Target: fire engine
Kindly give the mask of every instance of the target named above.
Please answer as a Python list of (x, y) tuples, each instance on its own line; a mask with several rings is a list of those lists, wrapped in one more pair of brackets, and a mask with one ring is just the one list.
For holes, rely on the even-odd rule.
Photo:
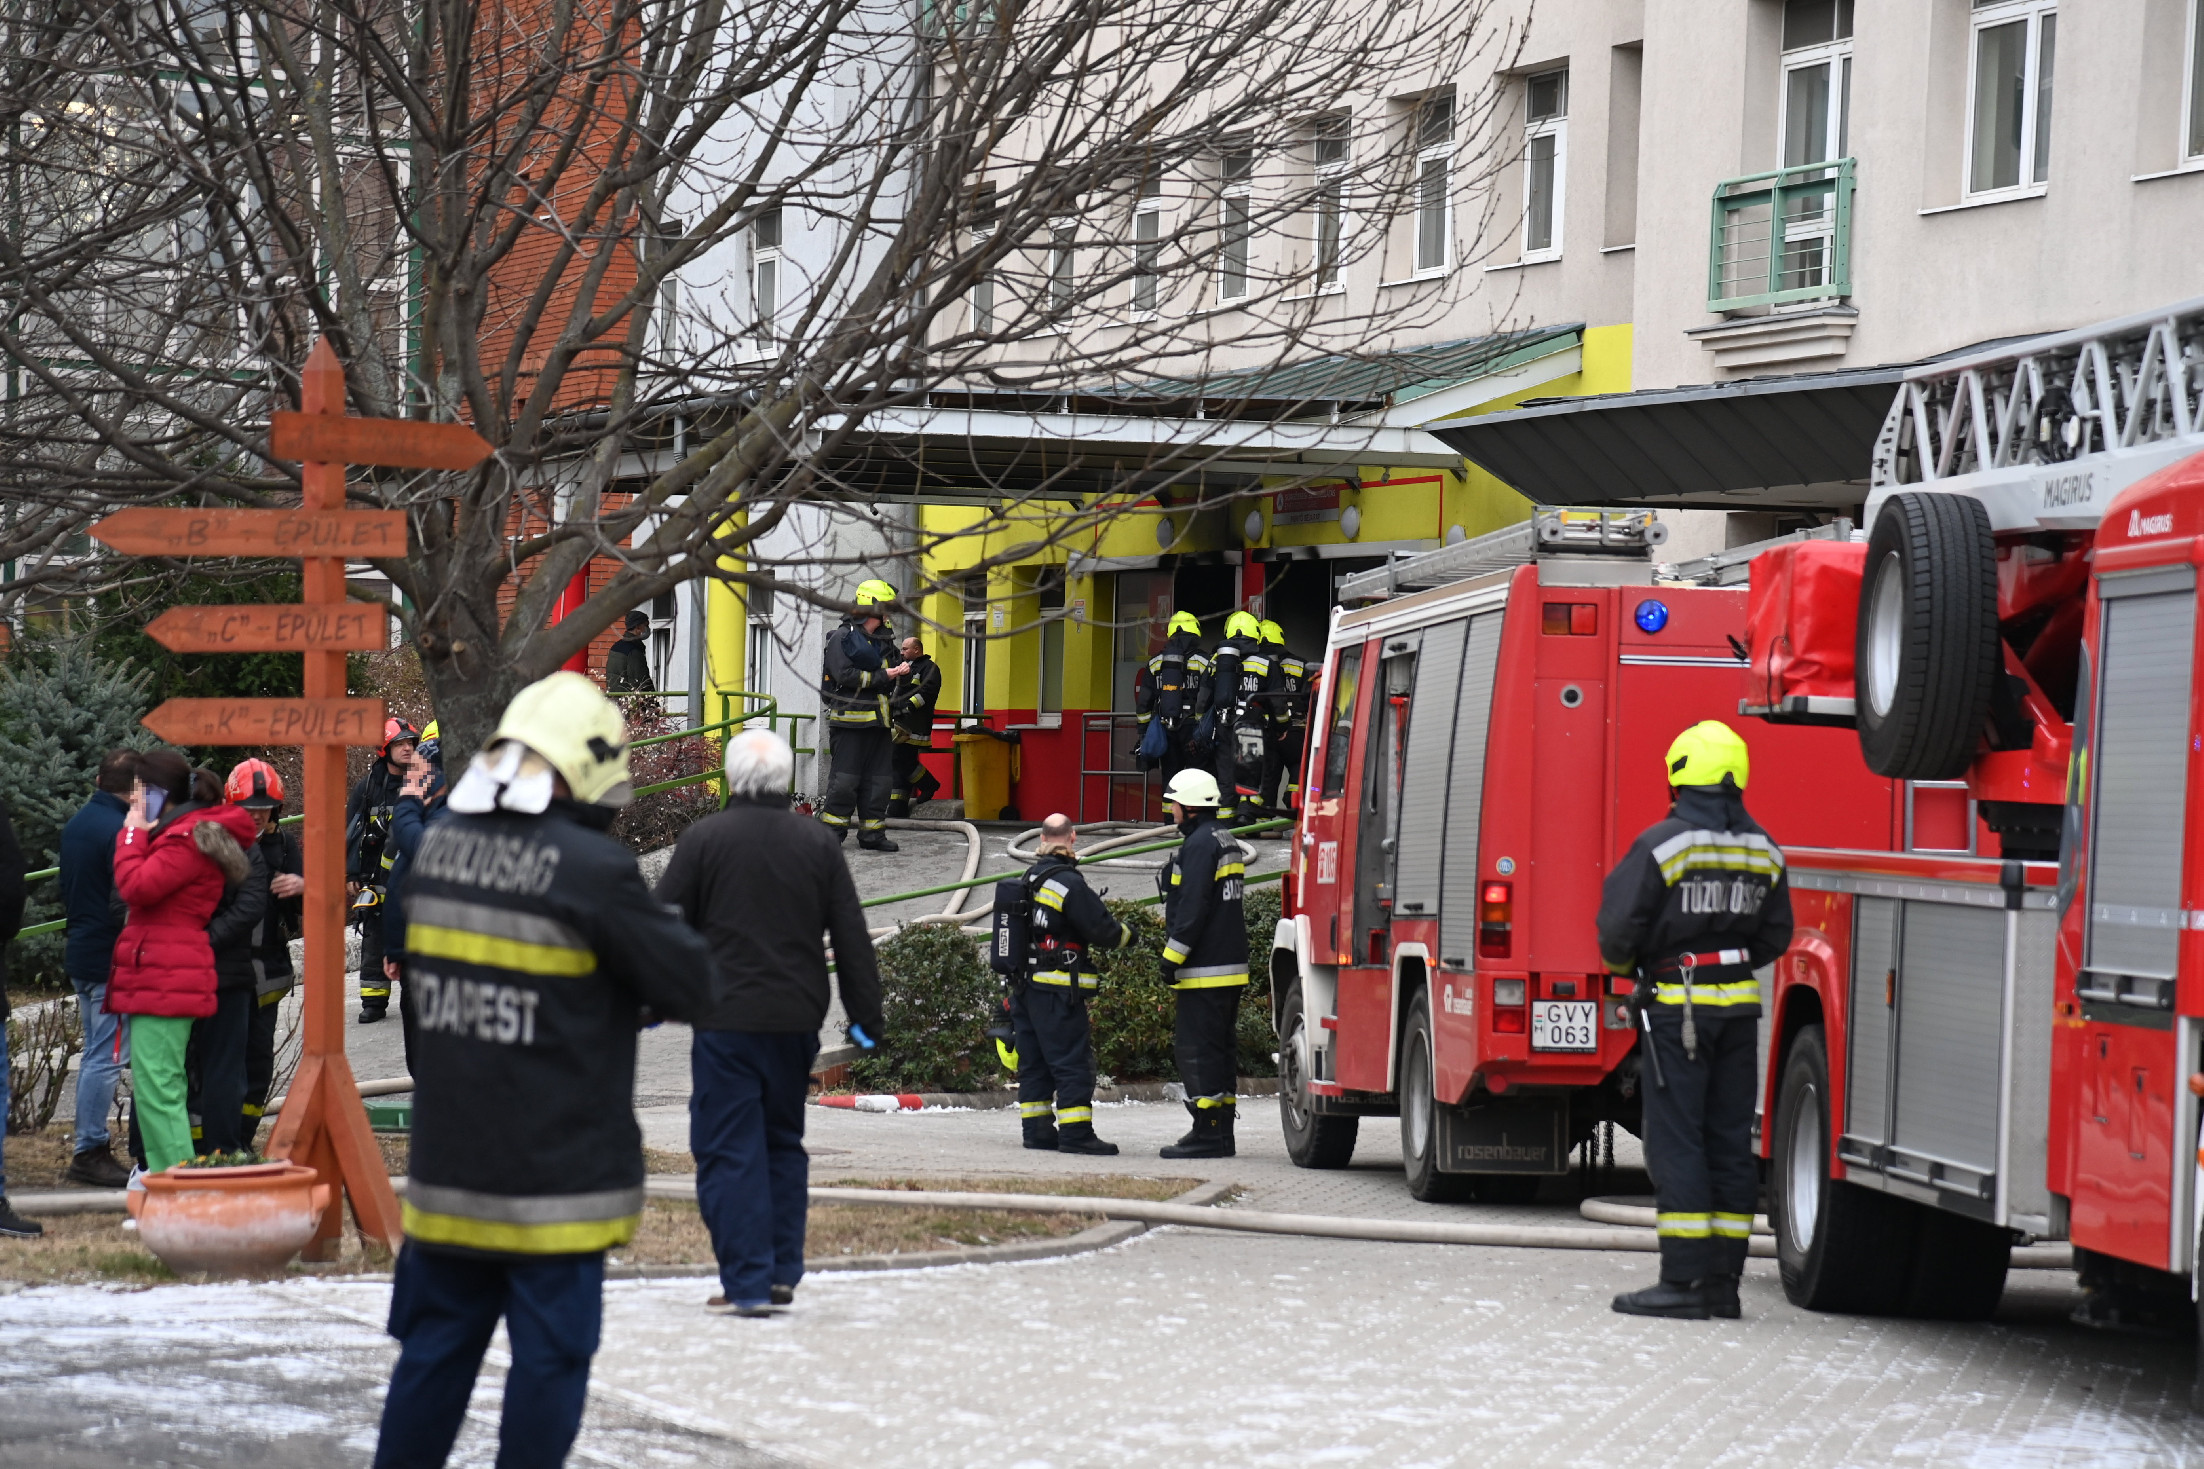
[(2068, 1239), (2100, 1320), (2179, 1321), (2193, 1298), (2199, 1232), (2198, 1095), (2204, 1080), (2204, 824), (2204, 722), (2198, 714), (2196, 608), (2204, 529), (2204, 300), (1914, 369), (1906, 375), (1877, 444), (1864, 541), (1786, 546), (1755, 561), (1743, 711), (1798, 727), (1855, 725), (1860, 760), (1908, 788), (1957, 791), (1977, 815), (1953, 851), (1911, 833), (1884, 852), (1825, 850), (1769, 822), (1788, 850), (1798, 936), (1766, 980), (1763, 1152), (1783, 1283), (1794, 1303), (1827, 1310), (1978, 1318), (1996, 1306), (2013, 1243)]
[[(1349, 578), (1341, 598), (1370, 604), (1335, 612), (1314, 707), (1283, 918), (1276, 929), (1270, 976), (1280, 1047), (1282, 1122), (1290, 1156), (1303, 1168), (1345, 1167), (1363, 1118), (1398, 1116), (1408, 1187), (1419, 1199), (1525, 1200), (1603, 1120), (1638, 1126), (1629, 983), (1606, 975), (1593, 928), (1603, 878), (1640, 829), (1666, 813), (1662, 755), (1677, 731), (1705, 717), (1735, 718), (1747, 608), (1745, 551), (1679, 571), (1650, 559), (1666, 530), (1647, 512), (1545, 511), (1526, 524)], [(1754, 741), (1753, 809), (1765, 825), (1830, 847), (1884, 847), (1932, 813), (1911, 811), (1902, 784), (1867, 771), (1848, 731), (1806, 723), (1770, 729)]]

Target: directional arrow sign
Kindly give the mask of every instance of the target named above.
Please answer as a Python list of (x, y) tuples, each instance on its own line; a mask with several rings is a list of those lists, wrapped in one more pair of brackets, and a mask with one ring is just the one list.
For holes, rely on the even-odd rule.
[(181, 606), (168, 609), (146, 626), (146, 632), (164, 647), (179, 652), (245, 652), (326, 650), (355, 651), (379, 650), (389, 646), (388, 615), (384, 607), (360, 603), (330, 605), (269, 605)]
[(407, 526), (404, 512), (307, 511), (141, 507), (123, 510), (96, 522), (90, 533), (123, 554), (138, 556), (233, 556), (278, 557), (338, 556), (356, 559), (404, 555), (407, 544)]
[(491, 446), (465, 425), (408, 420), (352, 417), (279, 411), (272, 416), (269, 452), (276, 459), (423, 469), (461, 471), (473, 468), (493, 453)]
[(341, 744), (370, 746), (379, 742), (386, 715), (383, 700), (249, 698), (227, 699), (185, 699), (169, 699), (144, 716), (142, 723), (156, 735), (173, 745)]

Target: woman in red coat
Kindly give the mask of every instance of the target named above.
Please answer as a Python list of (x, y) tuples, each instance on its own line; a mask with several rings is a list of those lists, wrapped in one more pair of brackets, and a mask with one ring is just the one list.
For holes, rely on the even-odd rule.
[(220, 782), (209, 772), (196, 772), (173, 750), (145, 754), (114, 858), (115, 889), (128, 908), (128, 918), (117, 941), (105, 1005), (109, 1012), (129, 1016), (133, 1098), (149, 1171), (159, 1172), (193, 1156), (184, 1064), (193, 1020), (215, 1012), (217, 982), (213, 953), (205, 931), (227, 884), (242, 880), (250, 870), (243, 846), (255, 837), (253, 818), (240, 807), (223, 803)]

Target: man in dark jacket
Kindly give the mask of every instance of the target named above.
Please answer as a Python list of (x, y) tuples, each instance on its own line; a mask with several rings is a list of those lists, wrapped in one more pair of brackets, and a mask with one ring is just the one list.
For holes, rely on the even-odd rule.
[(1236, 1030), (1239, 1005), (1249, 981), (1249, 954), (1243, 909), (1245, 874), (1243, 850), (1217, 818), (1219, 795), (1215, 777), (1191, 767), (1177, 775), (1165, 792), (1169, 810), (1185, 839), (1158, 879), (1165, 899), (1163, 978), (1176, 992), (1174, 1055), (1194, 1126), (1179, 1141), (1160, 1150), (1163, 1158), (1216, 1158), (1236, 1156)]
[(830, 999), (823, 934), (829, 936), (849, 1038), (868, 1049), (882, 1035), (881, 993), (876, 960), (853, 881), (834, 838), (786, 806), (792, 754), (780, 735), (751, 728), (732, 737), (726, 747), (728, 806), (686, 829), (655, 892), (704, 934), (718, 967), (721, 995), (710, 1013), (694, 1021), (690, 1148), (697, 1162), (697, 1198), (719, 1263), (723, 1294), (707, 1304), (713, 1309), (758, 1317), (790, 1302), (802, 1274), (809, 1162), (802, 1146), (804, 1101)]
[(899, 649), (907, 672), (895, 682), (890, 699), (893, 747), (892, 776), (888, 813), (892, 818), (909, 818), (913, 807), (931, 801), (941, 785), (919, 758), (932, 749), (933, 722), (943, 686), (940, 667), (925, 653), (920, 639), (914, 636), (903, 639)]
[(510, 1340), (500, 1461), (518, 1464), (561, 1464), (578, 1431), (601, 1325), (604, 1251), (633, 1237), (643, 1206), (645, 1172), (633, 1104), (637, 1030), (648, 1015), (690, 1022), (712, 1009), (712, 963), (701, 938), (652, 898), (631, 852), (603, 831), (632, 796), (625, 726), (615, 705), (584, 675), (563, 671), (522, 689), (448, 800), (453, 813), (430, 829), (406, 877), (408, 981), (419, 989), (414, 1124), (389, 1330), (403, 1345), (383, 1411), (377, 1466), (443, 1464), (465, 1414), (482, 1355), (503, 1316)]
[(649, 691), (653, 686), (647, 647), (650, 620), (643, 611), (633, 610), (625, 615), (623, 637), (612, 644), (608, 651), (605, 664), (606, 687), (614, 693)]
[[(6, 808), (0, 805), (0, 1133), (5, 1131), (4, 1124), (10, 1101), (4, 1034), (9, 1003), (6, 992), (7, 949), (20, 929), (27, 896), (25, 876), (28, 869)], [(7, 1203), (4, 1156), (0, 1156), (0, 1237), (33, 1238), (43, 1235), (43, 1224), (18, 1216)]]
[(1640, 1072), (1645, 1150), (1655, 1182), (1661, 1282), (1613, 1299), (1616, 1312), (1687, 1319), (1740, 1316), (1738, 1288), (1759, 1192), (1751, 1139), (1761, 1004), (1757, 971), (1786, 951), (1794, 928), (1783, 853), (1745, 812), (1742, 797), (1749, 773), (1747, 746), (1729, 727), (1709, 719), (1679, 734), (1665, 757), (1673, 804), (1669, 815), (1643, 831), (1606, 878), (1597, 920), (1601, 955), (1612, 973), (1631, 976), (1649, 1077)]
[(119, 748), (102, 757), (91, 798), (62, 828), (59, 851), (59, 883), (66, 919), (64, 966), (77, 999), (85, 1040), (74, 1103), (74, 1154), (68, 1173), (70, 1181), (108, 1189), (125, 1187), (129, 1172), (112, 1154), (109, 1122), (120, 1077), (130, 1060), (121, 1018), (105, 1011), (106, 985), (121, 924), (114, 900), (113, 855), (136, 777), (139, 753)]
[(240, 1127), (241, 1146), (252, 1145), (263, 1117), (273, 1080), (277, 1024), (282, 1001), (296, 983), (289, 944), (301, 931), (304, 885), (302, 851), (296, 837), (283, 831), (279, 824), (285, 791), (279, 774), (263, 760), (249, 759), (232, 770), (227, 789), (231, 799), (254, 817), (259, 832), (254, 847), (269, 877), (270, 903), (255, 936), (252, 955), (253, 999), (245, 1052), (245, 1090)]
[(1224, 641), (1211, 653), (1200, 708), (1207, 728), (1211, 754), (1207, 764), (1218, 782), (1221, 803), (1216, 814), (1224, 822), (1235, 819), (1239, 805), (1255, 805), (1263, 764), (1265, 703), (1257, 697), (1269, 686), (1270, 664), (1261, 649), (1260, 624), (1245, 610), (1232, 613), (1226, 621)]
[(387, 720), (376, 760), (350, 794), (346, 815), (346, 859), (347, 893), (361, 938), (359, 1024), (374, 1023), (386, 1018), (390, 996), (389, 982), (385, 975), (383, 929), (379, 909), (387, 894), (392, 855), (387, 846), (399, 788), (406, 777), (420, 733), (409, 721), (395, 717)]
[[(240, 1137), (248, 1088), (248, 1057), (252, 1015), (256, 1004), (259, 948), (273, 901), (270, 872), (257, 838), (243, 846), (246, 876), (228, 884), (206, 930), (216, 969), (216, 1012), (193, 1021), (187, 1051), (193, 1143), (198, 1154), (237, 1152), (249, 1139)], [(233, 788), (224, 793), (233, 804), (243, 805)], [(248, 780), (252, 773), (241, 763)]]
[(830, 739), (831, 782), (820, 820), (842, 840), (854, 819), (860, 826), (860, 847), (881, 852), (896, 852), (899, 846), (885, 836), (892, 776), (889, 696), (896, 681), (909, 673), (886, 630), (884, 609), (895, 600), (893, 586), (872, 578), (860, 584), (855, 599), (857, 610), (828, 635), (821, 686), (822, 708)]
[(394, 807), (387, 850), (391, 860), (389, 890), (382, 909), (384, 978), (399, 994), (404, 1053), (410, 1073), (419, 1007), (414, 993), (405, 986), (406, 918), (403, 895), (405, 878), (431, 824), (445, 815), (447, 790), (441, 761), (440, 740), (434, 737), (439, 724), (432, 722), (414, 753)]
[(1067, 815), (1051, 814), (1040, 827), (1039, 858), (1024, 880), (1030, 904), (1030, 958), (1027, 972), (1012, 989), (1011, 1014), (1017, 1051), (1021, 1123), (1025, 1148), (1095, 1156), (1117, 1156), (1119, 1147), (1098, 1138), (1093, 1127), (1092, 1106), (1096, 1074), (1087, 999), (1099, 982), (1087, 961), (1087, 950), (1120, 948), (1131, 942), (1131, 927), (1113, 916), (1077, 870), (1076, 829)]
[(1161, 721), (1165, 750), (1156, 763), (1166, 784), (1192, 760), (1188, 745), (1196, 724), (1201, 693), (1209, 672), (1209, 658), (1200, 645), (1200, 624), (1193, 612), (1177, 611), (1168, 619), (1166, 643), (1136, 674), (1134, 694), (1135, 710), (1145, 745), (1152, 722)]

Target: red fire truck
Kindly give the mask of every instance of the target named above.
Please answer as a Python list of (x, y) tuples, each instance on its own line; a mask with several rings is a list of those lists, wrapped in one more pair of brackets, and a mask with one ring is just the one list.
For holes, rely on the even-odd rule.
[(2204, 720), (2198, 713), (2196, 605), (2204, 545), (2204, 300), (1911, 371), (1878, 442), (1865, 543), (1784, 548), (1755, 563), (1746, 709), (1779, 720), (1854, 723), (1865, 763), (1897, 780), (1961, 791), (1980, 815), (1963, 850), (1934, 852), (1910, 837), (1881, 852), (1789, 850), (1799, 934), (1770, 977), (1763, 1149), (1784, 1286), (1793, 1302), (1818, 1309), (1972, 1317), (1996, 1306), (2012, 1243), (2069, 1239), (2098, 1319), (2165, 1324), (2187, 1316), (2199, 1245), (2198, 1097), (2204, 1053)]
[[(1398, 1115), (1409, 1189), (1419, 1198), (1525, 1199), (1602, 1120), (1637, 1127), (1634, 1040), (1622, 982), (1606, 977), (1593, 930), (1602, 880), (1639, 830), (1666, 812), (1663, 752), (1679, 730), (1705, 717), (1735, 718), (1747, 608), (1744, 588), (1656, 576), (1650, 546), (1666, 533), (1646, 512), (1543, 512), (1531, 523), (1349, 579), (1342, 598), (1380, 601), (1336, 614), (1312, 716), (1302, 807), (1270, 973), (1281, 1051), (1281, 1116), (1291, 1158), (1305, 1168), (1345, 1167), (1364, 1117)], [(1753, 811), (1770, 829), (1834, 847), (1887, 847), (1914, 821), (1901, 786), (1864, 768), (1848, 730), (1799, 725), (1768, 729), (1753, 740)], [(1964, 814), (1963, 792), (1944, 804)]]

